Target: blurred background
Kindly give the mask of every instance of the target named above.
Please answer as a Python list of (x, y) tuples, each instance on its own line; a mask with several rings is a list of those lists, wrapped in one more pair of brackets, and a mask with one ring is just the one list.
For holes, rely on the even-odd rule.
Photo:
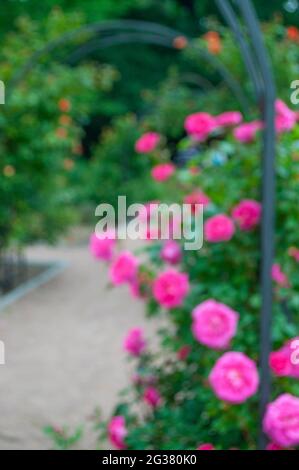
[[(0, 335), (6, 346), (6, 366), (0, 366), (0, 448), (47, 448), (52, 444), (42, 430), (47, 425), (49, 434), (67, 424), (80, 434), (80, 423), (87, 420), (92, 428), (92, 415), (98, 405), (110, 413), (118, 390), (126, 381), (126, 372), (120, 347), (124, 331), (142, 320), (142, 305), (133, 305), (126, 289), (120, 289), (116, 294), (106, 289), (106, 269), (89, 259), (88, 238), (95, 224), (94, 207), (103, 202), (115, 204), (119, 194), (126, 195), (129, 203), (163, 198), (161, 186), (148, 177), (151, 167), (150, 159), (136, 157), (134, 145), (141, 132), (153, 129), (167, 138), (169, 159), (179, 165), (189, 156), (183, 146), (178, 150), (177, 145), (185, 136), (183, 123), (188, 114), (207, 108), (211, 114), (233, 109), (241, 111), (248, 120), (256, 115), (253, 93), (240, 53), (215, 4), (209, 0), (85, 0), (1, 0), (2, 14), (0, 20), (0, 78), (5, 84), (6, 102), (0, 109)], [(263, 2), (255, 0), (254, 4), (261, 22), (266, 44), (272, 59), (279, 96), (288, 102), (290, 81), (299, 78), (299, 2), (295, 0)], [(96, 444), (87, 431), (81, 447), (92, 448)], [(149, 31), (135, 21), (153, 22)], [(103, 25), (99, 27), (85, 28), (91, 24)]]

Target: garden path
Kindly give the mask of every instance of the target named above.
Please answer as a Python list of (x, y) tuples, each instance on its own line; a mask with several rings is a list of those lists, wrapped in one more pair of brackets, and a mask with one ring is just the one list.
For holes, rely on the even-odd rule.
[[(68, 425), (72, 431), (82, 423), (86, 423), (84, 437), (77, 448), (96, 448), (96, 437), (92, 429), (93, 424), (90, 418), (96, 407), (100, 407), (106, 417), (115, 403), (118, 391), (127, 381), (129, 375), (121, 345), (124, 335), (129, 328), (135, 326), (145, 326), (142, 302), (131, 300), (127, 287), (107, 290), (107, 267), (90, 258), (86, 242), (79, 245), (71, 243), (52, 248), (39, 246), (30, 249), (28, 254), (31, 259), (42, 260), (64, 260), (69, 262), (70, 266), (52, 281), (33, 291), (0, 313), (0, 339), (5, 342), (6, 352), (6, 365), (0, 367), (0, 449), (46, 449), (51, 447), (50, 441), (42, 432), (43, 427), (49, 424), (59, 426)], [(150, 336), (155, 326), (147, 323), (145, 329)]]

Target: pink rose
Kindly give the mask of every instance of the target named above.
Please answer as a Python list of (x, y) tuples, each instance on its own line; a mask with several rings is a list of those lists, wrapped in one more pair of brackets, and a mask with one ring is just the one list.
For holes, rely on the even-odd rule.
[(137, 357), (141, 355), (144, 351), (146, 347), (146, 339), (145, 341), (143, 330), (139, 328), (134, 328), (130, 330), (129, 331), (124, 340), (123, 346), (125, 351), (129, 353), (131, 355), (135, 357)]
[(287, 393), (281, 395), (274, 401), (268, 404), (263, 422), (263, 428), (265, 432), (275, 444), (284, 447), (297, 446), (299, 443), (299, 398)]
[(293, 257), (295, 261), (299, 262), (299, 249), (298, 249), (294, 247), (290, 247), (288, 251), (289, 256)]
[(241, 113), (237, 111), (229, 111), (221, 114), (216, 117), (216, 121), (218, 126), (223, 127), (227, 127), (239, 125), (243, 120), (243, 117)]
[(157, 146), (160, 140), (160, 135), (157, 133), (153, 132), (149, 132), (144, 134), (137, 140), (135, 144), (135, 148), (136, 152), (141, 153), (149, 153), (153, 151)]
[(247, 231), (252, 229), (260, 222), (261, 216), (261, 204), (254, 200), (244, 199), (238, 205), (233, 208), (232, 215), (233, 219), (237, 221), (241, 229), (242, 230)]
[(234, 129), (233, 134), (236, 140), (237, 140), (243, 143), (249, 143), (253, 141), (256, 135), (257, 131), (261, 130), (263, 127), (263, 123), (260, 121), (253, 121), (251, 122), (242, 124)]
[(296, 112), (292, 111), (282, 100), (276, 100), (275, 105), (276, 114), (275, 123), (277, 133), (280, 133), (291, 130), (295, 125), (297, 120), (297, 116)]
[(259, 378), (257, 368), (255, 362), (241, 352), (227, 352), (218, 359), (209, 376), (209, 381), (215, 394), (219, 399), (234, 404), (244, 403), (245, 401), (256, 393), (259, 385)]
[(161, 163), (163, 164), (159, 164), (152, 168), (151, 174), (153, 179), (158, 182), (163, 182), (167, 180), (172, 176), (175, 171), (175, 166), (171, 163)]
[(283, 377), (288, 377), (299, 378), (299, 337), (297, 337), (287, 341), (279, 350), (271, 352), (269, 358), (269, 365), (272, 371), (276, 376)]
[(163, 307), (170, 309), (181, 306), (183, 302), (189, 291), (189, 282), (187, 274), (178, 272), (173, 269), (169, 269), (158, 276), (155, 280), (153, 284), (153, 295), (156, 301)]
[(90, 238), (89, 249), (92, 254), (95, 258), (104, 260), (109, 262), (112, 258), (116, 242), (115, 238), (116, 238), (114, 231), (107, 231), (107, 232), (100, 234), (93, 233)]
[(195, 139), (199, 141), (205, 140), (212, 131), (217, 127), (217, 123), (214, 117), (207, 113), (200, 112), (189, 115), (185, 120), (184, 126), (187, 133)]
[(161, 396), (159, 392), (155, 387), (151, 386), (150, 386), (145, 389), (143, 396), (144, 401), (149, 405), (154, 408), (155, 408), (161, 404)]
[(269, 358), (269, 365), (271, 369), (276, 376), (289, 376), (291, 375), (292, 367), (290, 360), (290, 353), (288, 348), (284, 347), (279, 350), (274, 352), (271, 352)]
[(281, 269), (281, 268), (280, 264), (277, 263), (272, 266), (272, 279), (280, 286), (285, 288), (289, 287), (289, 281), (287, 276)]
[(124, 251), (118, 255), (118, 256), (113, 262), (110, 267), (109, 273), (111, 282), (115, 285), (119, 285), (125, 283), (130, 283), (135, 281), (137, 275), (138, 267), (138, 262), (137, 258), (128, 251)]
[(197, 191), (193, 191), (190, 195), (185, 196), (184, 201), (185, 204), (190, 204), (191, 206), (191, 210), (193, 214), (196, 214), (197, 210), (197, 205), (202, 205), (205, 207), (209, 205), (210, 204), (210, 200), (208, 196), (204, 193), (202, 191), (196, 190)]
[(280, 446), (279, 446), (276, 444), (272, 442), (268, 444), (267, 443), (266, 450), (269, 451), (274, 451), (285, 450)]
[(197, 450), (208, 451), (216, 450), (215, 449), (215, 447), (210, 443), (205, 443), (198, 446)]
[(204, 225), (204, 231), (205, 239), (209, 242), (218, 243), (216, 242), (228, 241), (232, 238), (235, 232), (235, 227), (233, 222), (231, 218), (223, 214), (219, 214), (208, 218)]
[(125, 419), (123, 416), (119, 415), (120, 416), (115, 416), (113, 417), (108, 425), (108, 436), (110, 441), (117, 449), (122, 450), (126, 449), (125, 439), (127, 435), (127, 431), (125, 423)]
[(173, 265), (177, 264), (181, 261), (182, 255), (182, 253), (181, 248), (179, 243), (173, 240), (169, 240), (164, 243), (164, 244), (161, 251), (161, 256), (162, 260), (168, 263)]
[(202, 344), (212, 348), (219, 349), (228, 347), (231, 340), (236, 334), (238, 322), (239, 314), (226, 305), (211, 299), (203, 302), (196, 307), (195, 308), (192, 313), (193, 320), (192, 329), (194, 337)]

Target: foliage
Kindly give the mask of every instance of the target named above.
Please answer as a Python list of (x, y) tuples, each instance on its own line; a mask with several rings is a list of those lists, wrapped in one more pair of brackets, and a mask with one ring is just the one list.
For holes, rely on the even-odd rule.
[(74, 199), (74, 189), (68, 186), (69, 175), (72, 171), (79, 153), (82, 134), (82, 125), (88, 120), (92, 109), (95, 90), (104, 91), (109, 87), (114, 79), (114, 73), (110, 66), (83, 65), (74, 69), (45, 58), (34, 66), (17, 86), (10, 88), (10, 80), (20, 68), (42, 44), (53, 38), (63, 30), (69, 29), (76, 21), (77, 15), (68, 17), (60, 12), (53, 12), (45, 22), (38, 25), (25, 18), (20, 20), (18, 31), (7, 36), (6, 40), (1, 49), (1, 58), (0, 75), (6, 85), (6, 105), (1, 107), (0, 128), (1, 166), (0, 175), (0, 182), (2, 190), (0, 207), (1, 229), (1, 247), (25, 244), (32, 241), (41, 239), (51, 241), (74, 219), (70, 210)]
[(83, 431), (81, 427), (78, 428), (71, 434), (67, 428), (58, 428), (49, 426), (44, 428), (44, 432), (50, 439), (53, 443), (55, 450), (66, 450), (72, 448), (76, 443), (80, 441)]
[(104, 129), (100, 138), (99, 143), (94, 150), (92, 159), (87, 174), (86, 188), (87, 194), (86, 198), (96, 204), (104, 202), (108, 202), (116, 206), (118, 195), (125, 195), (128, 203), (147, 201), (152, 196), (155, 191), (153, 183), (144, 176), (148, 174), (150, 166), (149, 160), (135, 154), (134, 147), (138, 134), (136, 117), (133, 115), (126, 115), (126, 116), (116, 119), (111, 127)]
[[(191, 286), (190, 292), (182, 306), (164, 311), (148, 289), (146, 302), (149, 315), (167, 315), (168, 325), (160, 331), (161, 351), (157, 355), (147, 351), (137, 359), (136, 375), (141, 379), (125, 392), (128, 396), (116, 407), (115, 414), (124, 416), (128, 431), (126, 445), (131, 449), (195, 449), (200, 443), (211, 442), (219, 449), (239, 448), (244, 449), (254, 449), (256, 445), (258, 416), (257, 395), (239, 405), (233, 405), (220, 400), (216, 397), (209, 384), (208, 377), (213, 365), (224, 352), (211, 349), (196, 340), (191, 330), (193, 309), (207, 299), (214, 299), (231, 307), (240, 314), (238, 330), (228, 349), (235, 351), (242, 351), (257, 363), (259, 358), (259, 317), (261, 305), (259, 287), (260, 246), (258, 229), (247, 231), (238, 229), (230, 241), (216, 243), (204, 242), (203, 248), (198, 251), (183, 251), (183, 258), (177, 269), (188, 274)], [(196, 144), (187, 137), (182, 144), (197, 148), (197, 152), (189, 163), (189, 167), (200, 166), (199, 174), (192, 173), (187, 168), (180, 170), (166, 184), (164, 202), (183, 202), (185, 196), (199, 189), (209, 196), (212, 202), (204, 211), (204, 220), (220, 213), (231, 214), (234, 207), (244, 199), (260, 200), (261, 167), (260, 160), (260, 139), (248, 144), (239, 142), (229, 134), (217, 134), (205, 144)], [(274, 350), (296, 335), (296, 325), (298, 318), (298, 288), (297, 263), (290, 255), (290, 247), (299, 247), (298, 233), (296, 226), (298, 214), (297, 197), (299, 188), (297, 151), (299, 139), (299, 127), (295, 126), (293, 130), (278, 136), (277, 165), (277, 195), (276, 258), (288, 280), (288, 285), (276, 284), (274, 292), (275, 298), (273, 334)], [(148, 256), (140, 269), (146, 271), (149, 278), (154, 279), (167, 268), (160, 255), (162, 243), (153, 242), (145, 250)], [(145, 377), (155, 377), (155, 385), (164, 400), (161, 405), (151, 409), (146, 406), (143, 400)], [(276, 377), (274, 381), (273, 399), (284, 391), (299, 396), (298, 382), (292, 378)], [(187, 358), (178, 360), (179, 351), (188, 346)], [(177, 199), (168, 199), (173, 184), (176, 189)], [(223, 158), (219, 165), (219, 154)]]

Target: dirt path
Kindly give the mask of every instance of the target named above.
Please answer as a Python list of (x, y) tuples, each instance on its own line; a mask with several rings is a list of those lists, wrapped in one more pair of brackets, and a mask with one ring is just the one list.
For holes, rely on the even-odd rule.
[[(49, 283), (28, 294), (0, 314), (0, 339), (6, 343), (6, 365), (0, 367), (0, 449), (46, 449), (50, 447), (50, 441), (43, 435), (42, 428), (46, 425), (69, 425), (74, 428), (87, 420), (97, 406), (101, 407), (104, 413), (109, 414), (116, 400), (117, 391), (129, 380), (121, 345), (124, 334), (132, 326), (145, 326), (142, 303), (132, 300), (126, 287), (118, 289), (107, 290), (107, 268), (90, 258), (86, 246), (80, 247), (62, 247), (54, 248), (36, 247), (30, 251), (30, 256), (36, 260), (57, 259), (69, 261), (71, 266)], [(87, 427), (85, 435), (80, 448), (95, 448), (95, 436)], [(148, 335), (153, 327), (146, 324)]]

